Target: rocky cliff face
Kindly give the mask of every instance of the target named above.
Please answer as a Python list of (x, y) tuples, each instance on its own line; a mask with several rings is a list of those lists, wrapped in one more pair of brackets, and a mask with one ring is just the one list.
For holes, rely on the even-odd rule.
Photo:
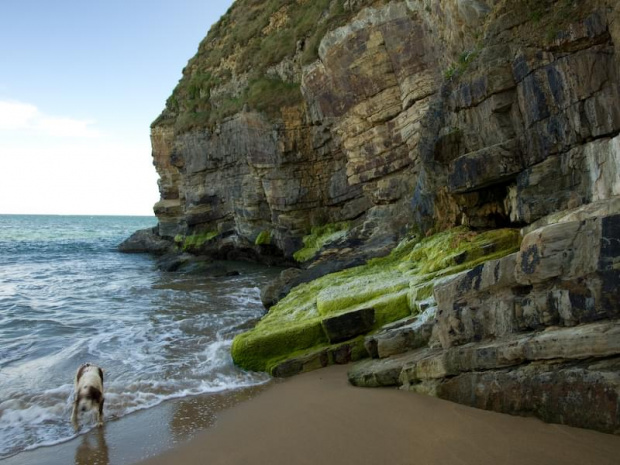
[[(195, 93), (208, 95), (201, 104), (216, 112), (232, 100), (243, 106), (237, 112), (227, 117), (210, 119), (197, 127), (185, 123), (206, 113), (170, 104), (152, 129), (155, 164), (161, 176), (160, 188), (163, 199), (155, 206), (162, 236), (191, 235), (216, 232), (236, 247), (253, 246), (260, 235), (269, 234), (269, 243), (290, 257), (301, 245), (301, 239), (314, 226), (350, 221), (362, 223), (397, 202), (406, 203), (405, 194), (411, 191), (414, 180), (402, 172), (414, 165), (413, 151), (417, 131), (408, 117), (419, 118), (428, 102), (429, 89), (415, 88), (429, 85), (410, 78), (418, 67), (427, 68), (424, 44), (416, 42), (423, 34), (412, 35), (407, 31), (421, 27), (412, 21), (405, 3), (389, 5), (380, 9), (363, 9), (361, 5), (337, 5), (343, 2), (324, 2), (317, 20), (328, 24), (338, 12), (346, 18), (357, 18), (353, 23), (326, 35), (318, 51), (321, 59), (302, 67), (310, 38), (299, 37), (292, 52), (265, 69), (246, 71), (240, 61), (247, 58), (235, 42), (230, 57), (208, 70), (203, 69), (200, 53), (188, 66), (176, 93), (183, 95), (197, 76), (227, 74), (229, 79), (206, 90), (201, 87)], [(237, 2), (229, 14), (232, 32), (223, 32), (225, 39), (236, 30), (234, 24), (247, 8), (257, 8), (263, 15), (266, 26), (244, 46), (272, 47), (271, 37), (296, 26), (291, 10), (304, 7), (292, 2), (274, 2), (259, 7), (251, 2)], [(214, 47), (221, 39), (210, 34), (201, 48)], [(281, 93), (288, 94), (275, 109), (270, 103)], [(377, 228), (367, 228), (366, 236)], [(353, 16), (361, 8), (361, 17)]]
[[(161, 200), (155, 205), (160, 235), (195, 253), (293, 257), (310, 264), (304, 280), (295, 275), (288, 287), (334, 270), (324, 264), (342, 261), (342, 269), (384, 254), (403, 241), (384, 262), (377, 262), (295, 288), (255, 330), (236, 339), (232, 352), (238, 364), (283, 375), (370, 355), (376, 358), (353, 370), (351, 380), (360, 385), (397, 385), (469, 404), (507, 412), (532, 413), (549, 420), (614, 432), (620, 430), (620, 383), (617, 335), (620, 248), (620, 8), (614, 0), (545, 0), (269, 1), (238, 0), (202, 43), (161, 116), (152, 125), (153, 158), (160, 177)], [(558, 407), (567, 398), (577, 399), (572, 407)], [(439, 265), (436, 248), (447, 259)], [(519, 241), (509, 231), (521, 228)]]

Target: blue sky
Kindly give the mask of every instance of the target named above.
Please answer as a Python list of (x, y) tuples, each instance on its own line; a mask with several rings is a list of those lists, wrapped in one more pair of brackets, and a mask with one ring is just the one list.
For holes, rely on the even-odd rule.
[(231, 5), (233, 1), (179, 0), (0, 0), (0, 213), (47, 214), (152, 214), (152, 206), (158, 200), (157, 179), (150, 155), (149, 125), (159, 114), (181, 75), (182, 70), (211, 26)]

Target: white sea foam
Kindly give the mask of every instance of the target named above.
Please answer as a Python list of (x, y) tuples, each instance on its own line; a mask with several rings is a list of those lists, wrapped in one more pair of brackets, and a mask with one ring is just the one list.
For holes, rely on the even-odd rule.
[[(94, 234), (90, 243), (76, 226), (78, 241), (72, 241), (70, 231), (57, 233), (65, 240), (44, 242), (47, 237), (55, 237), (54, 229), (38, 227), (46, 232), (21, 241), (19, 247), (5, 247), (0, 254), (0, 282), (12, 283), (0, 292), (0, 458), (25, 450), (66, 441), (75, 436), (70, 421), (74, 372), (84, 361), (103, 366), (106, 402), (104, 412), (106, 418), (111, 420), (160, 404), (166, 400), (252, 386), (266, 382), (268, 376), (240, 371), (232, 363), (230, 348), (236, 329), (248, 321), (260, 317), (263, 311), (257, 286), (270, 280), (269, 273), (255, 270), (234, 278), (215, 279), (158, 273), (146, 257), (122, 255), (113, 251), (113, 246), (130, 233), (118, 226), (119, 237), (113, 241), (109, 233), (102, 239)], [(69, 230), (80, 219), (64, 220)], [(15, 231), (26, 229), (22, 224), (16, 224)], [(131, 231), (141, 228), (130, 222)], [(84, 431), (94, 425), (86, 424)]]
[[(265, 375), (245, 373), (234, 368), (229, 351), (232, 340), (217, 340), (206, 345), (203, 350), (191, 355), (192, 361), (171, 361), (166, 365), (149, 366), (149, 370), (124, 370), (124, 361), (109, 368), (110, 378), (105, 384), (105, 416), (109, 419), (119, 418), (134, 412), (154, 407), (167, 400), (246, 387), (263, 383), (270, 379)], [(76, 436), (68, 423), (73, 392), (72, 384), (65, 383), (54, 387), (39, 390), (35, 389), (23, 394), (10, 392), (11, 398), (0, 402), (0, 457), (22, 450), (63, 442)], [(171, 373), (178, 373), (177, 377), (170, 377)], [(30, 363), (40, 367), (41, 363)], [(184, 369), (178, 365), (187, 365)]]
[[(69, 425), (71, 406), (71, 394), (67, 398), (68, 386), (62, 386), (45, 391), (45, 395), (54, 395), (56, 402), (44, 406), (35, 403), (34, 398), (14, 399), (0, 403), (0, 458), (12, 455), (20, 450), (30, 450), (40, 447), (58, 444), (73, 439), (77, 435)], [(159, 405), (169, 400), (248, 387), (262, 384), (270, 380), (267, 375), (246, 376), (242, 373), (235, 376), (218, 375), (210, 381), (200, 380), (190, 383), (171, 380), (135, 382), (127, 386), (121, 386), (115, 383), (106, 392), (105, 418), (111, 420)], [(83, 433), (95, 427), (94, 418), (88, 418), (79, 432)]]

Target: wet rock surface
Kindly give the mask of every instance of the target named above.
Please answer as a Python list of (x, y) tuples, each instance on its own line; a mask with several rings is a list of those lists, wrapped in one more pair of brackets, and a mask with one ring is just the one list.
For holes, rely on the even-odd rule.
[(171, 241), (164, 239), (157, 233), (157, 228), (150, 228), (143, 230), (137, 231), (119, 245), (118, 250), (124, 253), (147, 253), (155, 255), (163, 255), (171, 251), (173, 247), (173, 245)]

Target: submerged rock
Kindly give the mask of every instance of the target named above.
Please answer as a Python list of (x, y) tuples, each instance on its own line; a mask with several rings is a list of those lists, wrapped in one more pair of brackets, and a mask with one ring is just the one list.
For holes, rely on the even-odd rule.
[(182, 266), (192, 261), (195, 258), (192, 255), (185, 253), (172, 252), (172, 253), (167, 254), (160, 258), (157, 263), (158, 268), (162, 271), (169, 272), (175, 272), (179, 270)]
[(225, 263), (213, 261), (210, 257), (195, 256), (188, 253), (176, 252), (165, 255), (157, 261), (157, 266), (161, 271), (170, 272), (175, 272), (208, 277), (230, 277), (240, 275), (239, 271), (233, 270)]

